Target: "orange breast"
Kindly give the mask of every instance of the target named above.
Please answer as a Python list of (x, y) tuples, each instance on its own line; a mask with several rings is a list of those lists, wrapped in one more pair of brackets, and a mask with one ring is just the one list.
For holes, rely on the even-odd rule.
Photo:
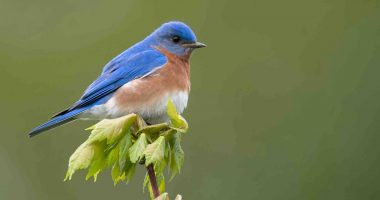
[(113, 99), (117, 102), (115, 102), (119, 108), (126, 109), (126, 112), (139, 112), (135, 110), (142, 106), (147, 107), (153, 106), (165, 96), (175, 92), (184, 92), (189, 93), (190, 89), (190, 68), (188, 58), (184, 57), (180, 57), (158, 48), (168, 58), (168, 62), (163, 66), (148, 76), (131, 81), (117, 90)]

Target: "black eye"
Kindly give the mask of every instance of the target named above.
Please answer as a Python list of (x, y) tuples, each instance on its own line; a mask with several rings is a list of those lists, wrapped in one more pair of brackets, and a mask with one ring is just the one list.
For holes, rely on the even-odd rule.
[(181, 39), (179, 36), (174, 36), (170, 39), (175, 43), (179, 43)]

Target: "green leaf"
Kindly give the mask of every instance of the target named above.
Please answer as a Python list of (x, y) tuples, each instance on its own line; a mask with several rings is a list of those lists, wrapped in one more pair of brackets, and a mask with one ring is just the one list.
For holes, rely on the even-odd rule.
[(120, 146), (118, 143), (115, 147), (107, 151), (105, 151), (106, 155), (107, 166), (112, 166), (117, 162), (119, 161), (119, 152)]
[(129, 130), (132, 124), (136, 122), (137, 116), (136, 114), (130, 114), (128, 115), (114, 119), (105, 119), (101, 121), (94, 126), (90, 127), (92, 130), (91, 134), (89, 138), (89, 142), (100, 141), (106, 140), (108, 144), (112, 144), (116, 142), (122, 138)]
[[(88, 169), (86, 180), (92, 177), (96, 180), (99, 173), (106, 168), (110, 167), (113, 181), (115, 185), (121, 181), (130, 181), (135, 171), (138, 162), (144, 159), (146, 165), (153, 164), (155, 170), (157, 183), (161, 194), (165, 189), (164, 169), (168, 167), (171, 174), (171, 179), (180, 172), (182, 166), (184, 161), (184, 153), (181, 147), (181, 134), (187, 131), (188, 125), (185, 119), (178, 114), (173, 103), (169, 99), (167, 109), (167, 113), (171, 123), (154, 124), (148, 126), (140, 116), (133, 114), (115, 119), (111, 119), (103, 120), (97, 124), (87, 129), (92, 130), (88, 139), (81, 145), (76, 150), (70, 158), (65, 180), (70, 180), (75, 172), (80, 169)], [(147, 175), (143, 184), (147, 186), (151, 194), (151, 186)]]
[(84, 169), (89, 167), (94, 156), (95, 152), (94, 148), (92, 146), (85, 142), (86, 143), (81, 144), (71, 156), (69, 160), (69, 163), (67, 172), (64, 181), (69, 180), (71, 180), (72, 177), (75, 172), (80, 169)]
[(78, 149), (74, 152), (70, 158), (67, 172), (64, 180), (71, 180), (72, 177), (74, 173), (78, 170), (82, 169), (89, 168), (89, 170), (86, 179), (87, 179), (93, 176), (95, 181), (96, 181), (97, 174), (105, 167), (104, 162), (105, 164), (105, 155), (103, 150), (104, 148), (104, 143), (99, 142), (88, 144), (90, 143), (85, 142), (77, 148)]
[(180, 127), (182, 124), (182, 122), (180, 118), (179, 119), (179, 115), (176, 110), (175, 106), (169, 98), (167, 106), (167, 114), (169, 117), (173, 126), (178, 127)]
[(129, 160), (128, 150), (132, 145), (132, 136), (130, 130), (120, 141), (119, 146), (120, 144), (119, 153), (119, 162), (120, 168), (122, 168), (124, 167), (124, 163), (128, 160)]
[(144, 133), (142, 133), (137, 140), (129, 149), (129, 154), (130, 160), (132, 163), (136, 163), (137, 161), (141, 159), (148, 144), (146, 136)]
[(88, 169), (88, 172), (86, 176), (86, 180), (90, 179), (92, 177), (94, 178), (94, 182), (96, 182), (97, 178), (97, 175), (107, 166), (106, 155), (104, 150), (106, 145), (105, 146), (105, 142), (96, 142), (91, 144), (92, 147), (93, 145), (94, 151), (94, 155), (90, 165)]
[(146, 122), (144, 120), (141, 116), (137, 116), (137, 120), (136, 123), (138, 130), (143, 128), (147, 126)]
[(165, 151), (164, 160), (165, 164), (170, 164), (171, 154), (171, 147), (170, 143), (167, 138), (165, 138), (166, 142)]
[(177, 133), (172, 136), (169, 141), (170, 147), (171, 147), (170, 158), (169, 168), (171, 172), (171, 176), (170, 180), (172, 180), (175, 176), (176, 174), (180, 173), (180, 171), (183, 165), (184, 161), (184, 151), (182, 150), (181, 143), (181, 134), (177, 132)]
[(156, 176), (158, 188), (161, 194), (162, 193), (165, 191), (165, 179), (163, 173), (158, 173)]
[(165, 131), (169, 129), (170, 129), (169, 124), (165, 123), (160, 123), (162, 124), (157, 124), (146, 126), (137, 131), (136, 135), (138, 135), (143, 132), (149, 135), (154, 136), (159, 134), (160, 132)]
[(129, 158), (126, 159), (128, 159), (125, 163), (124, 167), (121, 171), (118, 162), (116, 162), (112, 169), (112, 174), (111, 174), (114, 181), (114, 185), (121, 181), (127, 180), (127, 183), (131, 180), (135, 172), (136, 164), (130, 162)]
[(132, 179), (132, 178), (135, 172), (136, 166), (136, 164), (135, 163), (131, 163), (130, 161), (125, 165), (124, 170), (125, 175), (126, 173), (127, 183)]
[(165, 137), (161, 136), (151, 144), (149, 144), (146, 148), (144, 152), (145, 158), (145, 163), (147, 167), (149, 164), (157, 162), (162, 160), (163, 158), (164, 160), (165, 150)]
[(155, 162), (154, 167), (155, 172), (158, 173), (163, 173), (166, 166), (167, 166), (167, 161), (166, 163), (165, 159), (161, 159), (163, 160), (158, 160), (160, 161)]
[(112, 168), (111, 175), (114, 182), (114, 184), (115, 186), (118, 182), (123, 181), (126, 179), (125, 173), (121, 173), (120, 167), (118, 162), (116, 162), (113, 166)]
[(170, 99), (168, 100), (167, 109), (167, 114), (170, 120), (173, 127), (170, 127), (178, 131), (183, 133), (187, 132), (188, 128), (188, 124), (184, 118), (180, 115), (178, 114), (174, 105)]

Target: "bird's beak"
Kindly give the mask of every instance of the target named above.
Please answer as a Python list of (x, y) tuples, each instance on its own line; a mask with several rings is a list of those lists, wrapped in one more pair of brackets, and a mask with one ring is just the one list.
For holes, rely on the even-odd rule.
[(206, 45), (202, 43), (198, 42), (193, 42), (195, 43), (188, 43), (182, 44), (183, 47), (188, 48), (201, 48), (206, 47)]

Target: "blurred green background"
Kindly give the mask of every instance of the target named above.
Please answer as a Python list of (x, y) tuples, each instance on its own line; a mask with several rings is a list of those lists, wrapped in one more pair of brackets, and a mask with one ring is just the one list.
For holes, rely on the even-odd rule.
[(71, 199), (148, 199), (148, 193), (142, 194), (144, 169), (140, 168), (132, 182), (114, 187), (108, 171), (101, 175), (96, 183), (84, 181), (84, 173), (77, 173), (72, 182), (63, 182), (69, 156), (88, 135), (83, 129), (93, 122), (75, 122), (32, 139), (27, 138), (27, 132), (79, 98), (82, 92), (97, 76), (106, 62), (125, 49), (143, 38), (162, 23), (171, 20), (181, 20), (190, 25), (197, 34), (199, 40), (208, 44), (208, 48), (197, 51), (192, 58), (192, 91), (188, 107), (184, 115), (190, 123), (190, 131), (184, 138), (183, 144), (186, 156), (183, 172), (166, 186), (172, 196), (180, 192), (186, 199), (244, 199), (335, 200), (380, 199), (380, 86), (380, 2), (376, 0), (349, 1), (343, 0), (288, 1), (276, 0), (235, 1), (219, 0), (176, 1), (130, 0), (107, 1), (95, 0), (62, 0), (58, 1), (40, 0), (0, 0), (0, 85), (1, 89), (0, 199), (66, 200)]

